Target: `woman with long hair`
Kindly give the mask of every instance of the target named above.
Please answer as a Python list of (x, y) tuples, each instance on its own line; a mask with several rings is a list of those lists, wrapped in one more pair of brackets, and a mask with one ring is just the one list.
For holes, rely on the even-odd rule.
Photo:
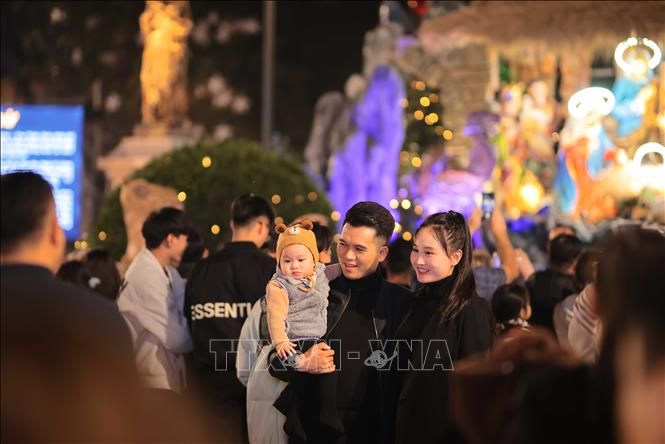
[(472, 269), (472, 243), (468, 226), (463, 216), (453, 211), (431, 215), (422, 224), (416, 233), (410, 260), (420, 286), (416, 293), (411, 310), (397, 330), (395, 336), (397, 348), (395, 358), (391, 363), (388, 385), (390, 393), (387, 414), (394, 418), (394, 442), (440, 442), (449, 434), (448, 407), (448, 382), (456, 360), (487, 350), (491, 347), (494, 337), (494, 325), (492, 313), (487, 301), (478, 296)]

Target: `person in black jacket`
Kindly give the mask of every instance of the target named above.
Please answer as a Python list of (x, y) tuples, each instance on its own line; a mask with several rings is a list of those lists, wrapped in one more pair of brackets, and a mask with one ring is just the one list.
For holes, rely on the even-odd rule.
[(389, 417), (394, 419), (394, 441), (399, 443), (408, 442), (442, 442), (449, 432), (448, 387), (450, 372), (454, 370), (454, 362), (470, 355), (488, 350), (492, 345), (494, 336), (494, 323), (490, 307), (486, 300), (477, 295), (472, 268), (472, 248), (469, 229), (463, 216), (453, 211), (431, 215), (425, 220), (416, 233), (411, 258), (411, 263), (416, 272), (418, 282), (422, 285), (416, 294), (413, 306), (395, 333), (397, 348), (396, 359), (392, 361), (389, 376), (386, 410)]
[(575, 235), (561, 234), (551, 240), (549, 244), (549, 265), (547, 269), (536, 272), (527, 280), (526, 285), (531, 296), (532, 316), (530, 320), (530, 324), (545, 327), (554, 333), (554, 307), (569, 295), (578, 293), (582, 290), (574, 275), (576, 263), (583, 250), (582, 242)]
[(361, 202), (354, 205), (346, 214), (337, 248), (342, 275), (330, 282), (327, 331), (324, 338), (327, 342), (318, 343), (296, 359), (294, 369), (283, 365), (274, 352), (270, 358), (272, 363), (271, 374), (287, 382), (302, 376), (298, 372), (316, 374), (337, 371), (337, 411), (344, 427), (344, 434), (340, 436), (330, 434), (317, 427), (319, 419), (308, 416), (317, 410), (307, 406), (306, 401), (293, 411), (279, 398), (275, 406), (288, 412), (285, 428), (292, 442), (354, 442), (362, 443), (385, 442), (384, 383), (380, 370), (382, 363), (372, 360), (376, 343), (392, 336), (397, 326), (405, 314), (411, 301), (409, 290), (385, 281), (379, 265), (388, 255), (388, 242), (395, 226), (393, 217), (387, 209), (374, 202)]
[(194, 348), (193, 367), (190, 372), (191, 385), (205, 393), (223, 414), (235, 418), (231, 422), (236, 424), (239, 429), (228, 432), (234, 437), (240, 438), (236, 433), (246, 429), (245, 410), (245, 388), (236, 378), (234, 341), (238, 340), (243, 323), (255, 302), (265, 294), (266, 286), (276, 268), (276, 261), (259, 250), (268, 239), (274, 219), (274, 211), (267, 200), (257, 195), (242, 195), (232, 203), (232, 239), (218, 252), (199, 262), (191, 272), (186, 286), (185, 303), (185, 313), (190, 324)]
[(138, 438), (133, 424), (140, 415), (134, 407), (139, 380), (135, 370), (130, 333), (115, 304), (92, 291), (57, 279), (54, 275), (64, 257), (66, 239), (56, 217), (56, 208), (49, 183), (39, 175), (31, 172), (18, 172), (2, 175), (0, 261), (2, 350), (2, 441), (20, 442), (59, 441), (133, 441)]

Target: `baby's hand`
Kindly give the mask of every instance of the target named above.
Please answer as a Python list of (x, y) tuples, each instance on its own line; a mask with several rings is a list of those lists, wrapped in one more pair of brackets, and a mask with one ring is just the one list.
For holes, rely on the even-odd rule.
[(280, 358), (280, 359), (284, 359), (289, 356), (293, 355), (296, 351), (296, 344), (288, 341), (284, 341), (277, 344), (275, 347)]

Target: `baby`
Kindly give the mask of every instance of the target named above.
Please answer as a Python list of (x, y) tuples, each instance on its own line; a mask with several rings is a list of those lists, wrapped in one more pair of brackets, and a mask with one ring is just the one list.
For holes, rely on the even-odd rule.
[[(329, 281), (342, 274), (339, 265), (327, 267), (319, 262), (319, 252), (312, 222), (307, 219), (288, 227), (281, 223), (275, 228), (279, 235), (276, 249), (277, 269), (267, 286), (266, 295), (267, 322), (272, 344), (275, 348), (280, 359), (296, 357), (296, 341), (300, 342), (300, 352), (305, 352), (325, 335), (327, 328), (327, 312), (329, 288)], [(287, 417), (287, 424), (294, 424), (300, 421), (293, 418), (300, 416), (293, 408), (300, 403), (296, 400), (304, 395), (311, 399), (307, 405), (319, 411), (315, 415), (324, 434), (332, 434), (339, 435), (345, 431), (336, 407), (336, 382), (334, 373), (320, 375), (305, 375), (309, 382), (294, 380), (286, 388), (275, 403), (275, 407)], [(297, 432), (289, 427), (292, 438), (301, 441), (307, 441), (306, 435)]]
[(326, 266), (320, 263), (312, 221), (304, 220), (287, 228), (284, 224), (280, 224), (275, 228), (279, 235), (276, 249), (277, 269), (266, 289), (267, 318), (271, 341), (281, 360), (294, 354), (297, 346), (293, 341), (308, 339), (319, 339), (325, 334), (327, 327), (327, 311), (329, 287), (326, 272)]

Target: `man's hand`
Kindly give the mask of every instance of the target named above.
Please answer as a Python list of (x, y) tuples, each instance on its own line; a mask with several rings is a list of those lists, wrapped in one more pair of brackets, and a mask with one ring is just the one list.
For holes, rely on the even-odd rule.
[(297, 357), (296, 362), (296, 370), (302, 372), (314, 374), (320, 374), (331, 373), (335, 371), (335, 366), (333, 360), (334, 351), (325, 342), (320, 342), (311, 347), (307, 352)]

